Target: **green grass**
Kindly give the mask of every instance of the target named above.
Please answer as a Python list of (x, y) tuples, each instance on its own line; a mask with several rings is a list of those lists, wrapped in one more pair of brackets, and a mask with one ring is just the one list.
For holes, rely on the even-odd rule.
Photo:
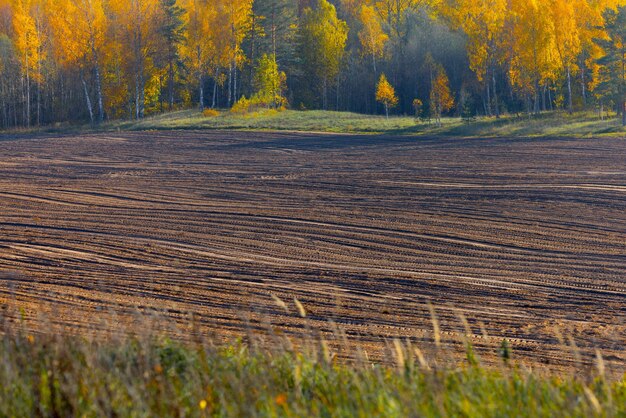
[(221, 110), (218, 116), (206, 117), (196, 110), (184, 110), (150, 116), (139, 121), (131, 120), (122, 120), (110, 121), (96, 127), (63, 123), (36, 128), (5, 131), (5, 134), (24, 134), (40, 132), (49, 133), (77, 133), (106, 131), (195, 130), (242, 130), (265, 131), (286, 131), (346, 134), (381, 134), (413, 136), (475, 138), (496, 137), (509, 138), (532, 137), (567, 137), (571, 138), (592, 137), (626, 137), (626, 130), (616, 116), (602, 120), (594, 112), (580, 112), (570, 115), (564, 112), (550, 112), (532, 116), (524, 115), (509, 115), (498, 118), (480, 118), (468, 123), (459, 118), (443, 118), (440, 128), (433, 123), (417, 121), (414, 117), (402, 116), (393, 116), (388, 119), (379, 115), (368, 115), (346, 112), (322, 111), (264, 111), (243, 115)]
[(109, 127), (122, 130), (199, 129), (234, 129), (257, 130), (276, 130), (318, 132), (351, 133), (378, 133), (407, 130), (416, 125), (412, 118), (391, 118), (387, 120), (383, 117), (343, 112), (311, 111), (293, 111), (289, 110), (281, 112), (268, 111), (244, 115), (234, 114), (223, 110), (218, 117), (204, 117), (200, 112), (188, 110), (155, 116), (138, 121), (112, 123)]
[(214, 117), (204, 117), (199, 111), (187, 110), (149, 117), (140, 121), (110, 122), (101, 128), (107, 130), (164, 130), (197, 129), (254, 130), (277, 130), (311, 132), (382, 134), (392, 134), (418, 136), (483, 137), (528, 137), (549, 136), (572, 137), (624, 136), (626, 132), (621, 126), (619, 120), (615, 118), (600, 120), (596, 114), (591, 112), (569, 114), (560, 112), (547, 113), (533, 117), (523, 116), (507, 116), (500, 118), (479, 118), (469, 124), (458, 118), (444, 118), (440, 128), (433, 123), (417, 122), (414, 117), (397, 116), (387, 119), (383, 116), (364, 115), (346, 112), (318, 111), (297, 111), (289, 110), (282, 112), (269, 111), (243, 115), (239, 115), (224, 111)]
[(219, 346), (204, 342), (182, 344), (159, 338), (144, 337), (109, 339), (103, 342), (68, 336), (35, 336), (24, 333), (8, 333), (0, 341), (0, 416), (112, 416), (135, 417), (145, 416), (290, 417), (405, 417), (409, 416), (432, 417), (450, 416), (461, 417), (616, 417), (626, 415), (626, 380), (608, 381), (601, 372), (594, 377), (554, 377), (537, 374), (529, 370), (504, 365), (489, 369), (472, 362), (452, 367), (428, 363), (413, 347), (396, 344), (392, 363), (386, 366), (373, 365), (366, 361), (338, 362), (324, 343), (310, 344), (300, 351), (294, 350), (286, 340), (270, 349), (253, 348), (242, 343)]

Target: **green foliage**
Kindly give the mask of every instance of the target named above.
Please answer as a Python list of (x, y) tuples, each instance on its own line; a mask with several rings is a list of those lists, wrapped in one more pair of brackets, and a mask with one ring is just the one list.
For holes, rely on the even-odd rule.
[(469, 124), (476, 120), (475, 112), (472, 106), (471, 99), (467, 93), (462, 89), (460, 99), (461, 113), (461, 117), (464, 122)]
[[(167, 69), (167, 94), (169, 110), (173, 110), (174, 102), (175, 78), (180, 72), (182, 65), (180, 54), (180, 47), (185, 40), (185, 24), (184, 20), (185, 10), (178, 5), (178, 0), (160, 0), (163, 13), (161, 25), (159, 31), (162, 37), (166, 54), (157, 58), (157, 66)], [(158, 62), (160, 57), (165, 62)]]
[(250, 59), (254, 60), (263, 54), (274, 55), (283, 68), (291, 69), (295, 66), (297, 51), (297, 25), (298, 21), (297, 10), (297, 4), (290, 0), (255, 0), (253, 4), (253, 12), (256, 17), (254, 23), (257, 27), (255, 36), (251, 33), (247, 40), (251, 54)]
[(162, 24), (159, 30), (165, 40), (168, 51), (171, 55), (167, 58), (178, 59), (178, 52), (176, 46), (182, 43), (185, 39), (185, 27), (183, 17), (185, 13), (184, 9), (178, 5), (178, 0), (161, 0), (161, 5), (163, 12)]
[(515, 416), (565, 416), (572, 417), (623, 416), (626, 412), (626, 381), (611, 382), (600, 373), (594, 380), (580, 381), (573, 377), (550, 378), (512, 367), (489, 369), (474, 365), (429, 368), (412, 357), (405, 358), (402, 368), (358, 362), (351, 364), (330, 362), (319, 354), (323, 347), (313, 344), (307, 353), (280, 348), (254, 350), (240, 343), (227, 346), (204, 344), (185, 345), (152, 337), (146, 337), (101, 343), (73, 337), (9, 335), (4, 336), (0, 345), (0, 416), (199, 416), (239, 417), (244, 416), (351, 416), (421, 417), (454, 416), (478, 417)]
[(604, 55), (598, 61), (601, 80), (596, 92), (602, 99), (610, 103), (612, 102), (619, 105), (618, 107), (622, 113), (622, 124), (626, 127), (626, 6), (621, 6), (617, 10), (607, 9), (604, 14), (605, 24), (607, 39), (595, 39), (596, 43), (603, 49)]
[(286, 88), (286, 76), (284, 72), (280, 71), (274, 55), (269, 55), (265, 54), (259, 61), (254, 82), (256, 88), (256, 92), (253, 98), (256, 102), (266, 105), (271, 108), (280, 108), (286, 106), (286, 99), (283, 94)]
[(507, 339), (504, 339), (501, 344), (499, 352), (500, 356), (507, 365), (510, 360), (512, 355), (511, 353), (511, 349), (509, 343)]
[(299, 50), (302, 61), (302, 72), (309, 81), (310, 96), (308, 101), (315, 101), (310, 98), (317, 95), (323, 99), (321, 105), (326, 110), (328, 106), (327, 99), (328, 88), (333, 84), (340, 70), (345, 51), (348, 35), (348, 26), (346, 22), (338, 18), (335, 7), (326, 0), (317, 0), (314, 7), (305, 9), (300, 26), (299, 38), (300, 42)]
[(412, 108), (413, 106), (414, 113), (416, 120), (419, 119), (422, 113), (423, 107), (423, 102), (419, 99), (414, 99), (412, 103)]
[[(414, 114), (413, 99), (422, 100), (429, 116), (439, 124), (441, 115), (451, 115), (445, 108), (465, 94), (476, 116), (500, 116), (501, 112), (527, 111), (536, 115), (562, 107), (583, 109), (608, 108), (613, 115), (621, 113), (626, 99), (622, 52), (626, 22), (624, 6), (615, 0), (365, 0), (140, 0), (6, 0), (0, 6), (0, 128), (7, 129), (91, 120), (94, 124), (105, 119), (136, 118), (191, 107), (194, 102), (214, 108), (229, 107), (245, 94), (252, 102), (265, 103), (275, 100), (257, 96), (259, 68), (270, 56), (285, 75), (283, 84), (294, 109), (338, 109), (374, 114), (379, 108), (374, 94), (380, 74), (386, 74), (397, 99), (397, 114)], [(472, 119), (462, 99), (457, 109), (468, 123)], [(434, 75), (431, 60), (442, 67)]]
[(249, 99), (243, 96), (231, 107), (231, 112), (235, 114), (246, 114), (252, 111), (264, 109), (284, 110), (287, 104), (287, 100), (284, 96), (284, 92), (286, 88), (286, 78), (285, 73), (280, 71), (274, 56), (263, 55), (259, 62), (255, 76), (256, 93)]

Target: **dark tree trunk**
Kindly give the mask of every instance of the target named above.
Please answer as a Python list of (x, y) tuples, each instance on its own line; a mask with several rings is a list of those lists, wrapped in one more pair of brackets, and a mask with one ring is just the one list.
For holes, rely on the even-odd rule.
[(169, 110), (171, 111), (173, 110), (174, 102), (174, 64), (173, 60), (170, 59), (169, 66), (168, 88), (168, 94)]

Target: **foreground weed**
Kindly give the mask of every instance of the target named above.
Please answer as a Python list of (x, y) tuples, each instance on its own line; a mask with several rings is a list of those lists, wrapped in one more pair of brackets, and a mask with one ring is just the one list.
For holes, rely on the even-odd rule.
[(396, 347), (405, 354), (396, 367), (365, 363), (337, 362), (334, 358), (277, 347), (272, 349), (253, 349), (240, 342), (225, 347), (207, 343), (186, 345), (159, 338), (132, 338), (101, 343), (71, 336), (7, 335), (3, 336), (0, 349), (0, 416), (213, 416), (228, 417), (251, 416), (337, 416), (341, 417), (366, 416), (402, 417), (407, 416), (454, 416), (477, 417), (504, 416), (575, 416), (624, 416), (626, 412), (626, 380), (609, 382), (600, 375), (586, 383), (573, 378), (545, 377), (525, 370), (504, 366), (499, 369), (484, 368), (472, 361), (458, 367), (423, 368), (425, 359), (409, 355), (408, 347)]

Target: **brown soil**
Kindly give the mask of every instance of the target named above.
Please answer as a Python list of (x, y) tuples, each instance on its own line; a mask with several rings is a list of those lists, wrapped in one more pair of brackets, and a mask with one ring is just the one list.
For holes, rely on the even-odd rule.
[[(571, 346), (570, 335), (580, 350), (583, 362), (589, 362), (598, 347), (609, 364), (623, 369), (626, 357), (626, 141), (617, 139), (587, 140), (459, 140), (231, 132), (153, 132), (0, 139), (0, 303), (21, 310), (25, 321), (39, 327), (58, 324), (81, 328), (113, 327), (117, 321), (130, 321), (136, 311), (158, 310), (183, 324), (193, 312), (200, 332), (215, 332), (219, 338), (242, 334), (244, 329), (265, 329), (267, 321), (288, 334), (301, 332), (303, 326), (328, 331), (330, 319), (374, 353), (394, 336), (425, 342), (433, 337), (429, 302), (436, 308), (444, 340), (457, 340), (462, 333), (460, 314), (468, 318), (474, 344), (492, 351), (507, 337), (519, 359), (555, 366), (576, 364), (577, 349), (562, 347), (558, 334)], [(309, 312), (305, 321), (299, 318), (292, 298), (300, 299)], [(288, 303), (289, 314), (275, 304), (272, 293)]]

